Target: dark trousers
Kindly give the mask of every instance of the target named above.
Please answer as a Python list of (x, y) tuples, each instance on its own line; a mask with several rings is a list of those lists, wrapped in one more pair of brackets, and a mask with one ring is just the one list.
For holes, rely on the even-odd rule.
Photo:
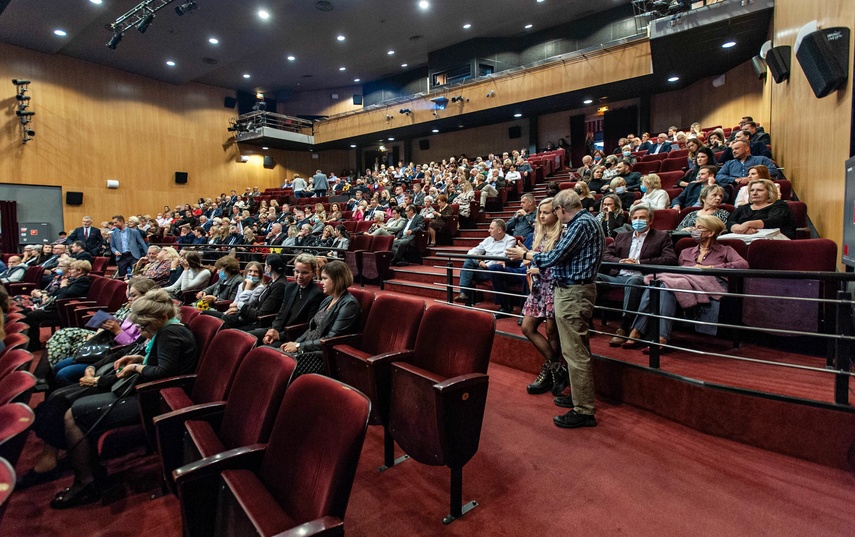
[(119, 277), (124, 277), (129, 274), (129, 270), (137, 261), (130, 252), (126, 252), (117, 257), (117, 270)]

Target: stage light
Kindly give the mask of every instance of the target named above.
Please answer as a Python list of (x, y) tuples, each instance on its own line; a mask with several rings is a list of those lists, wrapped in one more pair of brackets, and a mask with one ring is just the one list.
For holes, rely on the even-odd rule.
[(35, 112), (28, 110), (22, 110), (18, 109), (20, 110), (16, 110), (16, 115), (20, 117), (31, 117), (35, 115)]
[(191, 1), (176, 7), (175, 11), (178, 16), (182, 16), (186, 13), (189, 13), (197, 9), (198, 5), (197, 6), (196, 2)]
[(30, 96), (21, 94), (17, 94), (15, 98), (19, 101), (28, 101), (32, 98)]
[(155, 17), (154, 12), (150, 12), (144, 16), (140, 22), (138, 23), (137, 28), (140, 33), (145, 33)]
[(413, 112), (408, 108), (403, 108), (399, 110), (399, 113), (409, 115)]
[(18, 86), (27, 85), (31, 83), (29, 80), (23, 79), (12, 79), (13, 84)]
[(123, 33), (116, 31), (106, 45), (110, 49), (115, 51), (117, 46), (123, 37)]
[(438, 97), (430, 100), (435, 104), (437, 110), (444, 110), (449, 102), (448, 98), (444, 97)]

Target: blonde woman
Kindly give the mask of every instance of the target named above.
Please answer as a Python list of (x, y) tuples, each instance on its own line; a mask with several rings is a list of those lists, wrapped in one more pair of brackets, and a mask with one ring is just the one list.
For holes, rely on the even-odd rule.
[[(523, 262), (528, 268), (526, 273), (530, 289), (530, 293), (523, 307), (522, 331), (544, 358), (544, 363), (538, 376), (526, 389), (529, 394), (540, 394), (551, 390), (554, 395), (560, 395), (569, 382), (567, 370), (562, 357), (554, 310), (554, 284), (550, 269), (540, 269), (531, 267), (529, 262)], [(551, 251), (560, 238), (563, 228), (558, 218), (553, 211), (552, 198), (545, 198), (538, 206), (538, 215), (531, 249), (536, 252)], [(537, 327), (546, 322), (546, 336), (540, 333)]]
[(633, 202), (631, 206), (644, 205), (648, 207), (652, 210), (664, 209), (670, 207), (670, 199), (668, 194), (661, 187), (661, 179), (656, 173), (652, 173), (643, 177), (640, 189), (643, 194), (642, 198)]
[(453, 201), (458, 204), (458, 214), (463, 217), (469, 217), (471, 214), (471, 209), (470, 205), (475, 196), (474, 190), (470, 182), (464, 178), (460, 178), (459, 181), (460, 193), (455, 197)]

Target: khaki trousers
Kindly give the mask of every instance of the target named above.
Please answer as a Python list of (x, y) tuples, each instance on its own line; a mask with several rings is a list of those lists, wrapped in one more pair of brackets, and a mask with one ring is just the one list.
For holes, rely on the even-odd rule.
[(586, 285), (575, 285), (565, 288), (556, 286), (554, 299), (555, 317), (563, 356), (568, 365), (572, 398), (575, 411), (580, 414), (593, 415), (595, 411), (594, 388), (589, 339), (589, 326), (596, 297), (596, 284)]

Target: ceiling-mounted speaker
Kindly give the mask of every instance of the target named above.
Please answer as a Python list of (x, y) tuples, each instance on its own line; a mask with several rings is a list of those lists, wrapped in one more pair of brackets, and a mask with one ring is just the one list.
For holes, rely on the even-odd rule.
[(188, 173), (186, 172), (180, 172), (176, 171), (175, 174), (175, 183), (178, 184), (187, 184), (188, 180)]
[(267, 169), (273, 169), (275, 166), (275, 162), (272, 156), (266, 155), (263, 160), (263, 167)]
[(228, 96), (224, 98), (224, 107), (226, 108), (233, 109), (236, 107), (237, 103), (237, 99), (233, 97)]
[(767, 68), (764, 60), (761, 56), (757, 55), (757, 56), (752, 57), (751, 61), (754, 72), (758, 79), (762, 79), (766, 77)]
[(834, 91), (844, 88), (847, 78), (849, 58), (849, 41), (850, 29), (843, 27), (833, 27), (804, 34), (800, 32), (796, 41), (796, 56), (815, 94), (819, 98), (825, 97)]
[(774, 80), (778, 83), (788, 80), (790, 74), (791, 46), (778, 46), (768, 49), (766, 56), (766, 62)]
[(428, 139), (422, 139), (420, 140), (419, 141), (419, 149), (424, 151), (425, 150), (429, 150), (430, 146), (430, 140)]
[(70, 191), (66, 193), (66, 204), (71, 205), (78, 206), (83, 204), (83, 192), (76, 192)]

